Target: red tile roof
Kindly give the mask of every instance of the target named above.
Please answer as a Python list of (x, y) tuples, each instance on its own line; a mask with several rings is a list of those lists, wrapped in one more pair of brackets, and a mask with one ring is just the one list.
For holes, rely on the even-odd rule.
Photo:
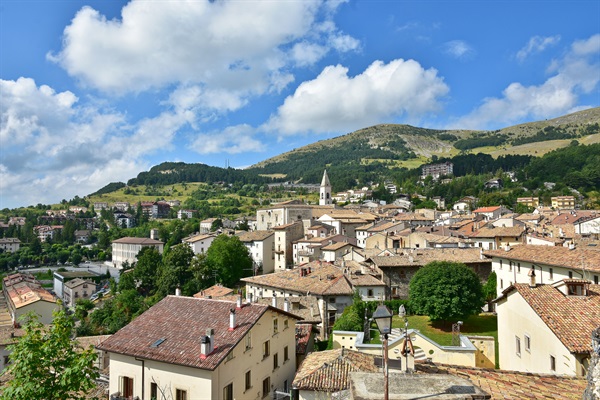
[[(249, 284), (303, 293), (309, 292), (315, 295), (352, 295), (353, 291), (351, 286), (341, 269), (327, 262), (312, 262), (294, 269), (260, 276), (244, 278), (241, 280)], [(307, 270), (310, 265), (311, 273), (301, 277), (301, 268)]]
[(589, 284), (589, 296), (568, 296), (552, 285), (538, 285), (532, 288), (527, 284), (516, 284), (503, 291), (502, 299), (517, 291), (569, 351), (573, 353), (587, 353), (591, 351), (591, 332), (600, 326), (600, 285)]
[(501, 208), (499, 207), (501, 206), (490, 206), (488, 207), (481, 207), (473, 211), (473, 213), (486, 213), (493, 212)]
[(350, 372), (378, 372), (378, 368), (375, 366), (374, 357), (375, 356), (342, 348), (334, 350), (315, 352), (308, 355), (299, 368), (293, 382), (293, 387), (302, 390), (313, 390), (323, 392), (336, 392), (350, 388)]
[[(235, 307), (235, 303), (225, 301), (176, 296), (168, 296), (152, 307), (98, 346), (101, 350), (173, 364), (210, 370), (214, 370), (225, 358), (228, 353), (237, 345), (260, 318), (271, 309), (296, 319), (295, 315), (267, 306), (253, 303), (236, 310), (237, 329), (229, 331), (229, 310)], [(202, 359), (200, 339), (207, 329), (214, 329), (214, 351)], [(165, 339), (159, 346), (151, 347), (158, 339)]]
[(586, 270), (596, 271), (600, 271), (600, 251), (585, 249), (578, 247), (572, 250), (566, 247), (556, 246), (520, 245), (511, 247), (509, 251), (503, 250), (493, 250), (484, 252), (485, 256), (493, 257), (526, 262), (577, 269), (581, 269), (585, 267)]
[(495, 370), (437, 364), (416, 364), (417, 373), (450, 374), (466, 378), (492, 396), (493, 400), (547, 399), (581, 399), (588, 382), (584, 379), (552, 375), (547, 375), (501, 370)]

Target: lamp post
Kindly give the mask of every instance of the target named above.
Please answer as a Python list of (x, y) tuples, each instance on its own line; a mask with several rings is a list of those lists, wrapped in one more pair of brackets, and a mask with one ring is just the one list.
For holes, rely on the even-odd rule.
[(405, 325), (405, 344), (404, 348), (405, 362), (405, 371), (408, 372), (408, 351), (409, 353), (408, 344), (408, 318), (407, 318), (405, 306), (402, 304), (399, 308), (399, 314), (398, 314), (400, 318), (403, 318)]
[(388, 308), (384, 305), (380, 304), (372, 315), (372, 319), (376, 322), (378, 329), (380, 333), (384, 338), (383, 343), (383, 348), (384, 352), (383, 357), (384, 389), (384, 400), (388, 400), (388, 394), (389, 390), (388, 381), (388, 336), (391, 332), (392, 322), (392, 314)]

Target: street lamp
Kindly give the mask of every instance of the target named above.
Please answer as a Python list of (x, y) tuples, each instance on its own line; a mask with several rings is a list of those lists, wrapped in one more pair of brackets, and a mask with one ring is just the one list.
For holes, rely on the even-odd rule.
[(408, 372), (408, 351), (409, 353), (408, 343), (409, 339), (408, 334), (408, 318), (407, 318), (405, 306), (402, 304), (399, 308), (399, 314), (398, 314), (400, 318), (403, 318), (405, 325), (405, 343), (403, 347), (403, 351), (405, 356), (405, 371)]
[(384, 305), (380, 304), (372, 315), (372, 319), (376, 322), (380, 334), (384, 337), (383, 346), (384, 351), (383, 358), (384, 386), (384, 400), (388, 400), (388, 336), (391, 332), (392, 322), (392, 314), (390, 310)]

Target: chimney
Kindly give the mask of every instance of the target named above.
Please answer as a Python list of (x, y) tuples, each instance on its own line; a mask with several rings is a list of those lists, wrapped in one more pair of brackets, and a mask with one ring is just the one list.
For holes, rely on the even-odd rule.
[(235, 314), (236, 310), (232, 308), (231, 310), (230, 308), (230, 320), (229, 331), (233, 331), (236, 327), (236, 316)]
[(181, 296), (181, 290), (179, 286), (177, 286), (175, 292), (175, 296)]
[(277, 298), (275, 292), (273, 292), (272, 303), (272, 307), (276, 308), (277, 306)]
[(575, 249), (575, 245), (573, 241), (572, 240), (569, 244), (569, 250), (573, 250)]
[(237, 310), (242, 308), (242, 297), (240, 293), (237, 298), (236, 305)]
[(504, 249), (507, 253), (508, 252), (512, 249), (511, 248), (509, 244), (505, 244)]
[(528, 273), (528, 275), (530, 279), (529, 283), (529, 287), (533, 288), (536, 287), (536, 280), (535, 269), (532, 265), (532, 267)]
[(206, 335), (201, 336), (201, 353), (200, 357), (203, 359), (207, 357), (213, 350), (213, 340), (214, 330), (212, 329), (207, 329), (206, 331)]
[(248, 291), (246, 294), (246, 301), (247, 303), (251, 303), (252, 302), (252, 298), (253, 296), (252, 292)]
[(310, 307), (311, 318), (312, 317), (314, 317), (314, 308), (312, 304)]
[(310, 266), (309, 266), (307, 270), (307, 275), (311, 274), (312, 270)]
[(289, 312), (290, 310), (290, 304), (288, 298), (285, 298), (284, 303), (284, 310), (285, 312)]

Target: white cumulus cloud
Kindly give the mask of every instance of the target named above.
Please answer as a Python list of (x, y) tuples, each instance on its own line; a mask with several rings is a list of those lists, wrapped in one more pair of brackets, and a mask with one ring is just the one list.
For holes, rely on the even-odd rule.
[(524, 47), (517, 52), (516, 56), (517, 60), (521, 62), (525, 60), (528, 56), (535, 53), (539, 53), (543, 51), (547, 48), (558, 43), (560, 40), (560, 35), (556, 35), (547, 37), (537, 36), (532, 37)]
[(257, 152), (264, 151), (264, 144), (254, 137), (255, 129), (245, 123), (237, 126), (231, 126), (219, 131), (196, 135), (191, 142), (189, 146), (190, 148), (200, 154), (222, 153), (235, 154), (250, 152)]
[[(302, 49), (294, 47), (310, 36), (309, 42), (328, 46), (319, 52), (314, 48), (306, 48), (304, 62), (319, 59), (319, 53), (328, 51), (333, 46), (341, 52), (357, 48), (353, 38), (345, 36), (334, 27), (332, 33), (319, 32), (315, 27), (327, 20), (342, 2), (324, 2), (320, 0), (256, 2), (252, 1), (158, 1), (133, 0), (122, 9), (121, 18), (109, 20), (91, 7), (83, 7), (64, 30), (63, 47), (59, 53), (49, 55), (50, 59), (60, 64), (71, 75), (78, 78), (82, 83), (108, 92), (119, 93), (138, 92), (175, 84), (203, 84), (206, 90), (236, 90), (236, 96), (260, 95), (291, 81), (290, 77), (281, 79), (290, 58), (287, 53), (292, 46), (292, 58), (298, 61)], [(329, 35), (334, 35), (337, 39), (327, 45)]]
[(417, 61), (397, 59), (386, 64), (380, 61), (375, 61), (362, 73), (353, 77), (348, 75), (348, 68), (339, 65), (326, 67), (314, 80), (303, 82), (296, 90), (294, 94), (289, 96), (270, 119), (262, 128), (280, 135), (289, 135), (310, 132), (314, 133), (343, 132), (378, 123), (401, 116), (414, 119), (439, 109), (441, 100), (447, 95), (449, 89), (435, 69), (424, 69)]
[(539, 85), (526, 86), (516, 82), (509, 84), (503, 91), (501, 97), (485, 99), (481, 105), (469, 114), (455, 121), (451, 126), (464, 129), (494, 129), (499, 126), (511, 124), (526, 119), (541, 119), (552, 118), (581, 108), (577, 104), (579, 94), (588, 93), (596, 89), (600, 80), (600, 64), (597, 55), (600, 51), (600, 35), (594, 35), (587, 39), (574, 42), (567, 53), (562, 59), (554, 61), (548, 69), (553, 75)]
[(33, 79), (20, 78), (16, 81), (0, 80), (1, 101), (0, 160), (0, 208), (39, 203), (47, 204), (93, 192), (111, 181), (127, 180), (148, 167), (145, 156), (170, 147), (176, 133), (183, 126), (193, 122), (194, 114), (188, 110), (166, 111), (153, 118), (148, 118), (132, 125), (128, 124), (121, 114), (78, 104), (76, 95), (68, 91), (58, 93), (47, 85), (38, 86)]
[(454, 40), (445, 43), (443, 47), (445, 53), (453, 57), (458, 59), (462, 59), (473, 56), (475, 54), (475, 50), (466, 42), (461, 40)]

